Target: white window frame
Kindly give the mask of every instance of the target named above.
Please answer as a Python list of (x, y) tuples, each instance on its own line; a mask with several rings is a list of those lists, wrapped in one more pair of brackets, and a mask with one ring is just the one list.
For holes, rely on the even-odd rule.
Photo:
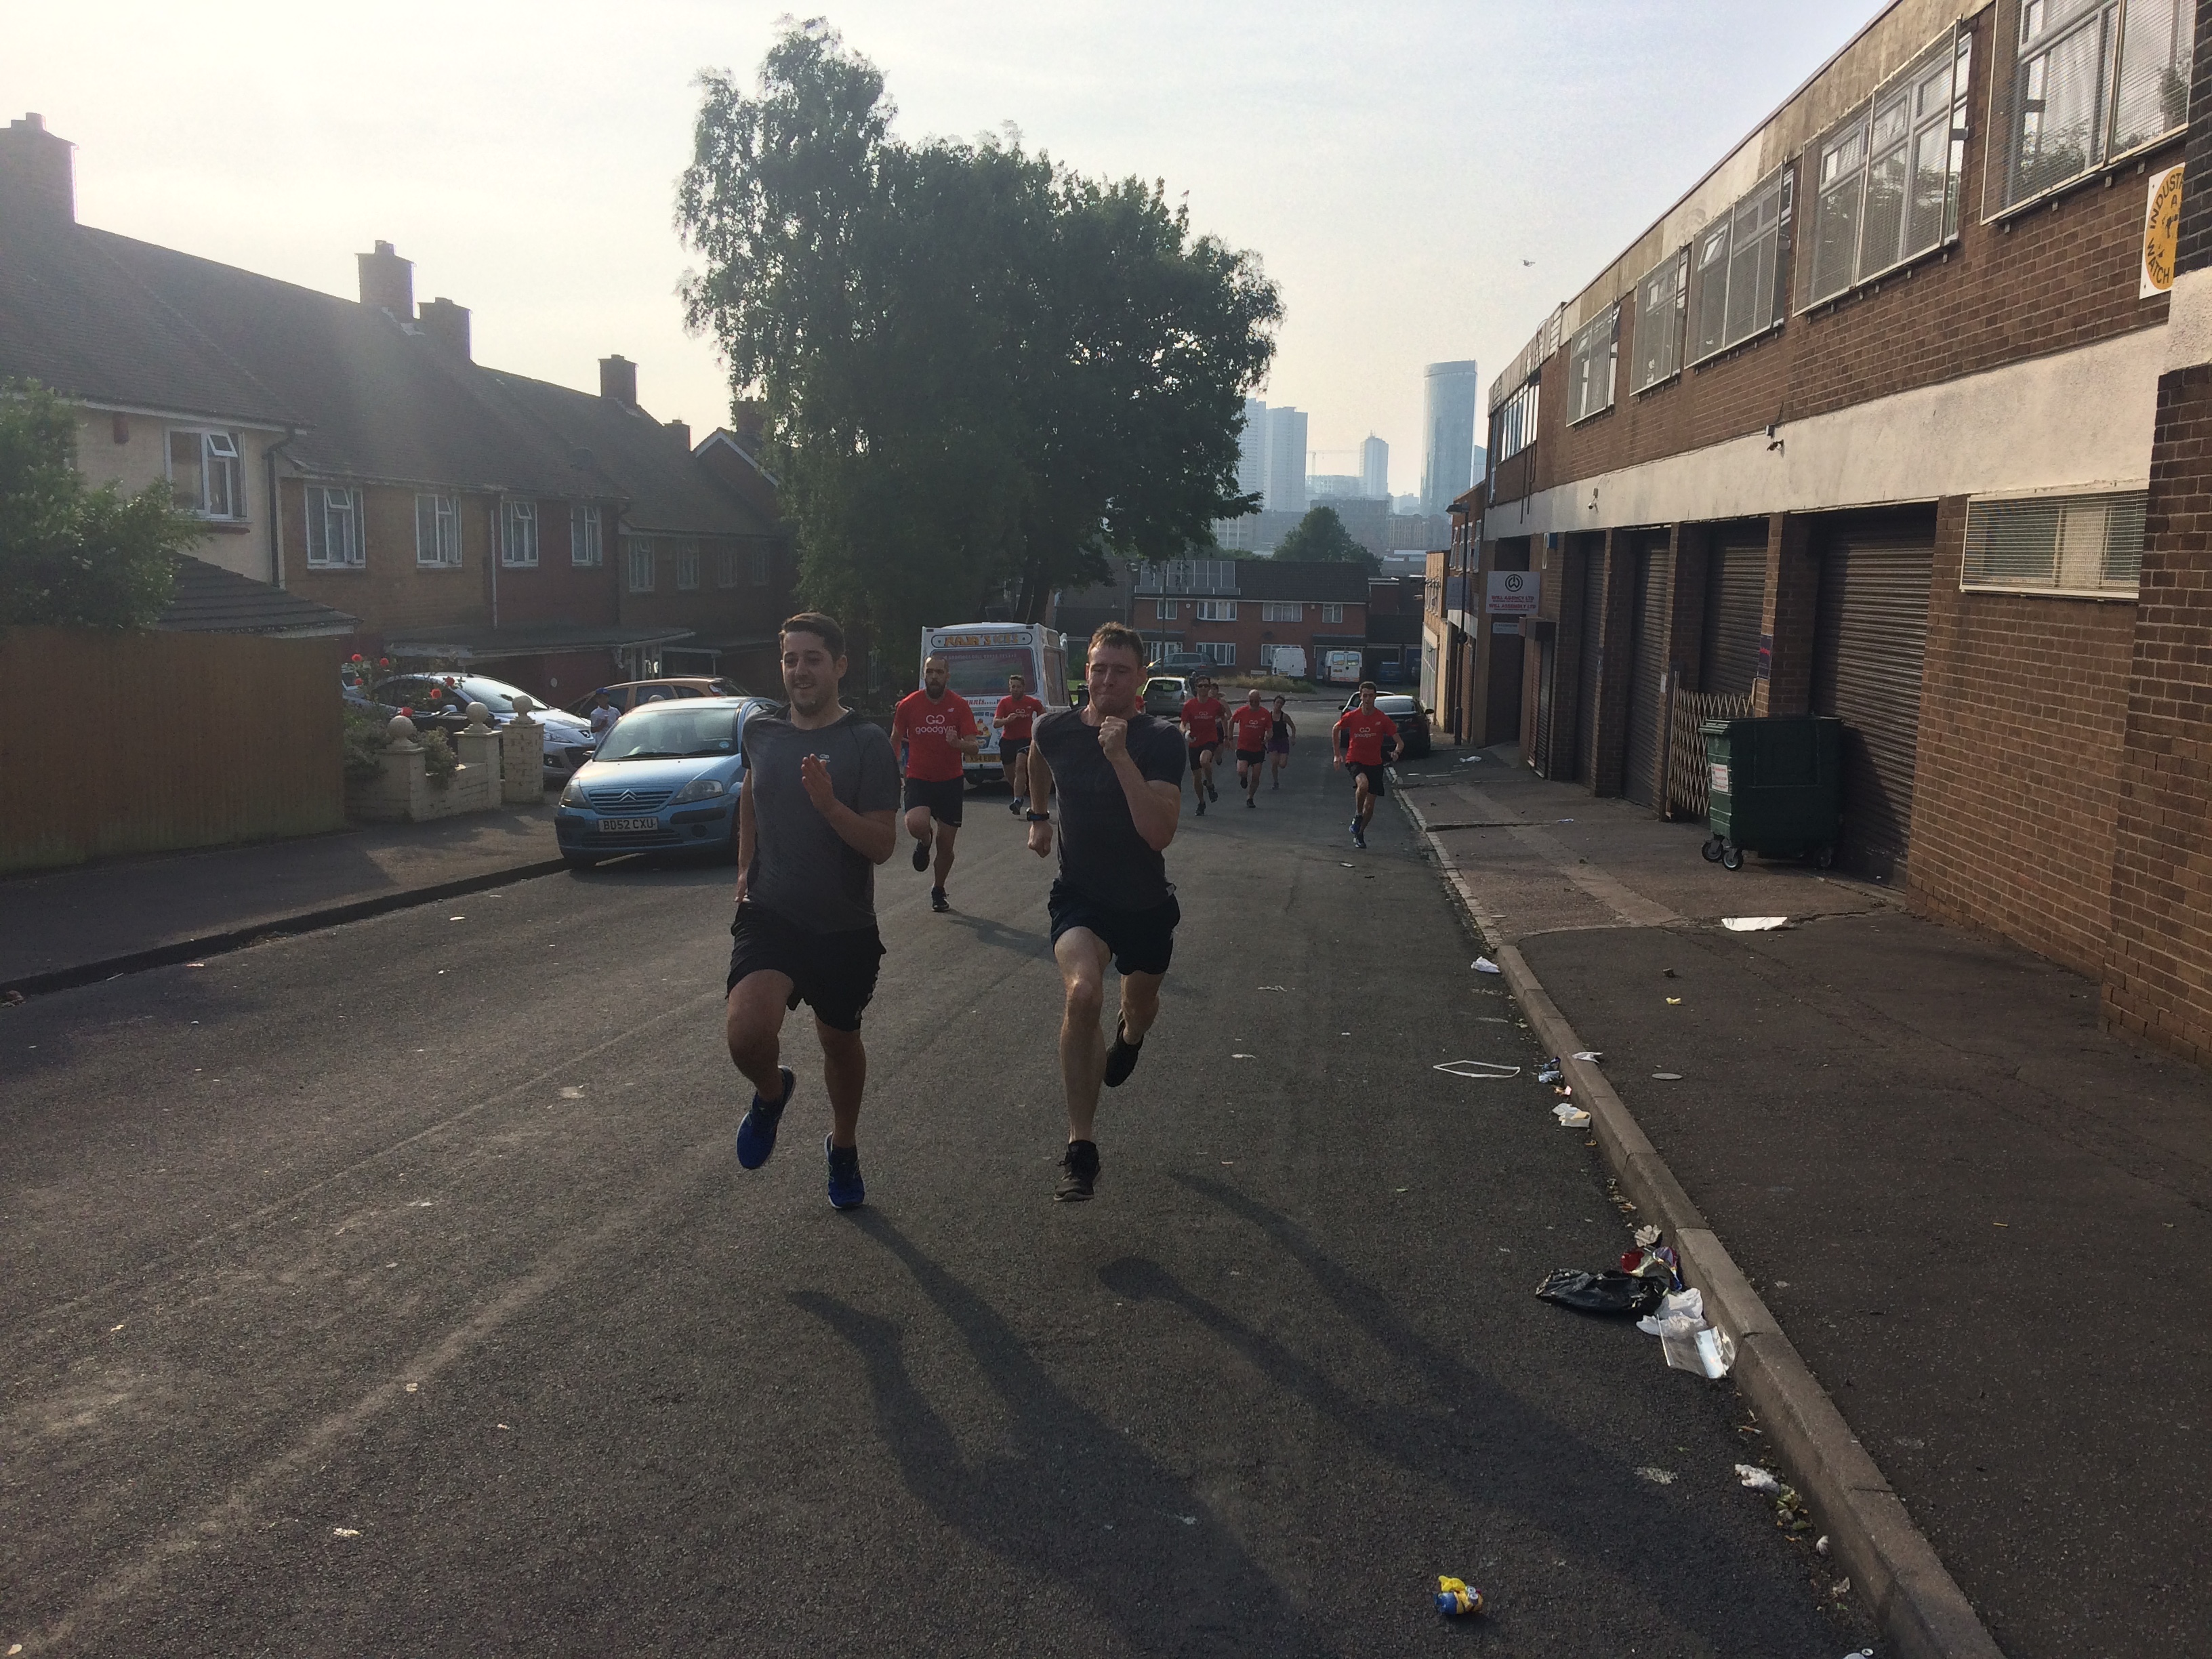
[(537, 505), (533, 501), (507, 499), (501, 502), (501, 561), (503, 567), (514, 568), (536, 568), (539, 562)]
[(1975, 497), (1969, 500), (1960, 585), (1962, 592), (2021, 594), (2057, 598), (2133, 601), (2138, 595), (2148, 490), (2045, 490)]
[(631, 593), (648, 593), (655, 591), (657, 553), (653, 537), (640, 535), (624, 538), (627, 588)]
[(1320, 607), (1322, 614), (1321, 620), (1324, 623), (1342, 623), (1345, 620), (1343, 603), (1324, 603)]
[(1297, 623), (1302, 621), (1304, 607), (1303, 602), (1261, 601), (1261, 619), (1263, 623)]
[(772, 578), (772, 550), (767, 544), (757, 544), (752, 550), (750, 564), (750, 583), (756, 586), (766, 586), (770, 585)]
[(415, 497), (415, 524), (416, 564), (421, 568), (460, 568), (463, 561), (458, 498), (441, 493), (417, 493)]
[(358, 569), (365, 568), (365, 517), (362, 491), (349, 486), (310, 483), (305, 489), (306, 562), (313, 569)]
[(696, 541), (684, 541), (677, 544), (675, 552), (675, 586), (679, 591), (696, 591), (701, 586), (700, 550)]
[(1155, 621), (1176, 621), (1180, 617), (1180, 601), (1173, 599), (1160, 598), (1154, 600)]
[(1203, 622), (1228, 623), (1236, 621), (1237, 615), (1237, 601), (1231, 599), (1210, 599), (1196, 600), (1195, 620)]
[(600, 507), (596, 503), (572, 504), (570, 524), (572, 566), (579, 568), (599, 568), (603, 562), (603, 532)]
[[(247, 520), (243, 487), (242, 447), (236, 434), (228, 430), (196, 428), (168, 428), (163, 443), (164, 469), (171, 486), (172, 499), (179, 508), (210, 522), (239, 523)], [(174, 441), (180, 437), (196, 440), (198, 487), (193, 500), (179, 499)], [(218, 492), (210, 487), (217, 477), (222, 479), (227, 504), (218, 507), (214, 499)]]
[(1530, 447), (1536, 441), (1540, 393), (1540, 376), (1533, 376), (1505, 401), (1499, 410), (1496, 463), (1510, 459)]
[(1567, 371), (1567, 422), (1571, 427), (1613, 407), (1619, 353), (1620, 306), (1617, 301), (1586, 322), (1572, 337), (1569, 348)]
[(1678, 378), (1681, 371), (1689, 281), (1690, 247), (1686, 244), (1665, 257), (1638, 282), (1632, 340), (1635, 357), (1632, 368), (1632, 393), (1639, 394)]
[[(1790, 276), (1795, 169), (1786, 161), (1758, 182), (1692, 240), (1693, 291), (1689, 309), (1688, 366), (1695, 367), (1784, 326), (1787, 317), (1786, 293)], [(1718, 335), (1708, 337), (1703, 328), (1709, 303), (1717, 303)], [(1721, 284), (1716, 299), (1710, 286), (1717, 280)]]
[(1237, 644), (1233, 641), (1204, 641), (1196, 642), (1195, 650), (1208, 659), (1214, 665), (1221, 667), (1235, 667), (1237, 659)]

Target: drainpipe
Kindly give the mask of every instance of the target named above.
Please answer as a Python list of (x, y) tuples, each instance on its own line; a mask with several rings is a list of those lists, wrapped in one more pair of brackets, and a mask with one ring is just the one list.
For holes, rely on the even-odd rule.
[(264, 451), (264, 467), (266, 474), (273, 585), (283, 591), (287, 586), (283, 558), (283, 526), (277, 463), (279, 453), (296, 439), (298, 429), (288, 424), (283, 438), (268, 446)]
[(489, 567), (491, 623), (495, 634), (499, 626), (498, 572), (502, 556), (503, 497), (495, 493), (491, 498), (488, 562)]

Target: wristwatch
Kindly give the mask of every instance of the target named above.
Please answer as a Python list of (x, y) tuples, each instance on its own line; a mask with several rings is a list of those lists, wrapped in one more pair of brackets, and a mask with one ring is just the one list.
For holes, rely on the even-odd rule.
[(1032, 811), (1026, 813), (1026, 821), (1032, 823), (1051, 822), (1050, 813), (1047, 812)]

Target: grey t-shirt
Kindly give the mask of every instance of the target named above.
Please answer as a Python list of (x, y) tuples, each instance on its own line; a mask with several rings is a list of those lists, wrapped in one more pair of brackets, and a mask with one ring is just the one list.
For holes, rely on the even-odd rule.
[[(1060, 802), (1059, 848), (1061, 880), (1085, 896), (1116, 908), (1142, 909), (1163, 904), (1173, 891), (1166, 878), (1164, 854), (1149, 847), (1137, 832), (1120, 779), (1101, 750), (1097, 727), (1085, 723), (1079, 708), (1067, 708), (1036, 721), (1034, 742), (1048, 763)], [(1180, 784), (1186, 763), (1186, 744), (1179, 726), (1140, 713), (1128, 717), (1127, 747), (1146, 780)]]
[(899, 799), (898, 768), (884, 729), (852, 713), (830, 726), (800, 730), (780, 709), (754, 714), (744, 725), (742, 741), (747, 778), (753, 793), (754, 854), (747, 881), (748, 899), (803, 931), (823, 933), (865, 929), (873, 925), (873, 864), (845, 842), (808, 798), (801, 780), (801, 762), (809, 753), (825, 756), (836, 799), (858, 813), (896, 811)]

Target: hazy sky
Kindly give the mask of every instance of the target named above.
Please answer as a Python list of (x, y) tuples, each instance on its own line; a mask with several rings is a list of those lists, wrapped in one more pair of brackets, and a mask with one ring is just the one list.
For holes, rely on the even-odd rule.
[[(1317, 471), (1357, 471), (1356, 446), (1371, 430), (1390, 441), (1393, 490), (1419, 487), (1422, 365), (1474, 356), (1486, 382), (1557, 301), (1569, 296), (1880, 9), (1879, 0), (1474, 0), (1334, 4), (846, 0), (823, 15), (885, 73), (904, 135), (972, 134), (1012, 122), (1029, 143), (1088, 173), (1164, 179), (1171, 199), (1187, 189), (1195, 228), (1260, 254), (1287, 307), (1267, 400), (1308, 408)], [(0, 118), (35, 110), (76, 149), (78, 216), (88, 223), (353, 298), (356, 254), (380, 237), (415, 260), (418, 300), (442, 294), (471, 307), (477, 361), (596, 391), (596, 358), (617, 350), (636, 361), (646, 406), (702, 431), (725, 421), (729, 393), (711, 347), (683, 333), (673, 289), (687, 259), (671, 225), (674, 179), (687, 160), (699, 69), (733, 67), (749, 82), (786, 8), (743, 0), (634, 0), (625, 6), (474, 0), (337, 8), (234, 0), (213, 8), (117, 0), (94, 8), (0, 0)]]

